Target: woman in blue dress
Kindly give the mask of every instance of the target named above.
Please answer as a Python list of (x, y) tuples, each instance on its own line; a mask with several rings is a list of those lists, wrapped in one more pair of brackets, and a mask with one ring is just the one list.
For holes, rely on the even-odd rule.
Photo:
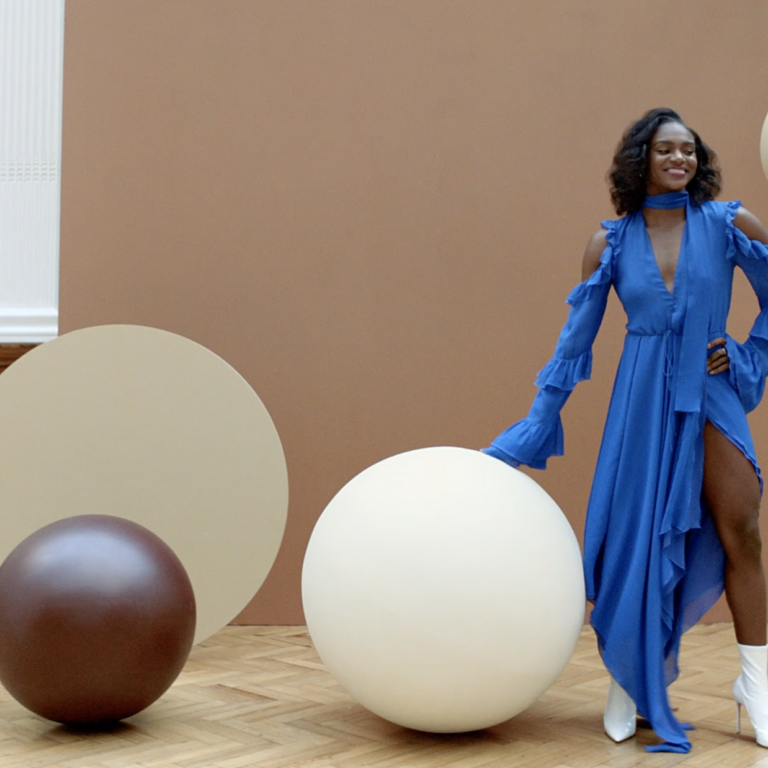
[[(768, 368), (768, 230), (737, 201), (715, 202), (721, 183), (715, 155), (673, 109), (655, 109), (630, 126), (619, 143), (609, 177), (617, 220), (607, 221), (589, 241), (583, 259), (583, 281), (569, 295), (570, 312), (553, 357), (537, 377), (538, 392), (527, 417), (500, 434), (485, 452), (511, 464), (544, 469), (548, 457), (564, 453), (560, 410), (578, 381), (590, 378), (592, 348), (612, 285), (627, 313), (627, 332), (612, 394), (588, 508), (584, 546), (585, 581), (600, 652), (612, 677), (603, 724), (609, 737), (619, 742), (635, 734), (637, 713), (645, 717), (662, 741), (649, 751), (689, 752), (688, 725), (678, 722), (668, 702), (667, 687), (677, 676), (677, 657), (682, 633), (699, 620), (724, 589), (733, 617), (743, 670), (733, 686), (738, 718), (744, 705), (761, 746), (768, 747), (768, 685), (766, 635), (766, 592), (758, 519), (762, 482), (746, 415), (761, 400)], [(735, 265), (743, 270), (759, 298), (760, 312), (747, 341), (740, 345), (725, 332)]]

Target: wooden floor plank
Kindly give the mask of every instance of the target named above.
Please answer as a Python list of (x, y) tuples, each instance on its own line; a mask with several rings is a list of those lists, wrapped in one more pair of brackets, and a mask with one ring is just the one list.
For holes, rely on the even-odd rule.
[(304, 627), (229, 627), (195, 648), (181, 676), (160, 701), (110, 732), (87, 732), (56, 725), (33, 716), (0, 689), (0, 767), (9, 768), (244, 768), (452, 768), (662, 768), (681, 765), (697, 768), (768, 766), (768, 750), (757, 747), (749, 719), (742, 716), (743, 734), (735, 734), (735, 707), (729, 690), (738, 671), (738, 655), (731, 625), (695, 626), (684, 638), (681, 656), (682, 677), (671, 687), (671, 700), (679, 718), (694, 722), (698, 729), (690, 734), (694, 749), (689, 755), (649, 754), (643, 748), (658, 741), (650, 730), (641, 728), (635, 738), (616, 746), (602, 732), (602, 711), (609, 682), (590, 630), (584, 630), (569, 664), (553, 687), (518, 717), (480, 733), (430, 736), (383, 721), (352, 700), (326, 672)]

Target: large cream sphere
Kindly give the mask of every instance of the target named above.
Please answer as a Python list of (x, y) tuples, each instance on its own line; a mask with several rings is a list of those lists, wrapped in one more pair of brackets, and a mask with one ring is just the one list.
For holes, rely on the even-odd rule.
[(585, 595), (580, 549), (572, 528), (554, 501), (527, 475), (477, 451), (454, 447), (430, 447), (396, 455), (367, 468), (339, 491), (319, 518), (307, 548), (301, 580), (306, 621), (318, 654), (335, 679), (364, 706), (393, 723), (428, 732), (468, 732), (501, 723), (525, 709), (554, 682), (570, 658), (584, 621)]

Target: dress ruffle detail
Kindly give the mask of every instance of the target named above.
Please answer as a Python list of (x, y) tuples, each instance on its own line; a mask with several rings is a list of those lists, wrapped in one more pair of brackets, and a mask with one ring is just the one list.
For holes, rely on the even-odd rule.
[(537, 387), (552, 387), (562, 390), (569, 391), (573, 390), (578, 382), (589, 379), (591, 375), (592, 363), (592, 352), (591, 348), (575, 358), (570, 359), (552, 358), (538, 374), (535, 383)]
[(561, 418), (558, 414), (555, 418), (545, 423), (537, 422), (529, 418), (519, 421), (508, 428), (497, 437), (490, 446), (482, 451), (515, 467), (523, 464), (535, 469), (545, 469), (547, 459), (553, 456), (562, 456), (564, 449), (564, 436)]
[(739, 210), (743, 206), (740, 200), (737, 199), (725, 202), (725, 219), (726, 225), (729, 229), (733, 227), (734, 220)]

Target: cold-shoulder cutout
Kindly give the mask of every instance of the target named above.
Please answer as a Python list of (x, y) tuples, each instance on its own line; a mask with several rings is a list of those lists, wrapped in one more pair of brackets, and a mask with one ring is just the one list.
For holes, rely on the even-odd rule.
[(602, 228), (591, 236), (586, 247), (582, 263), (582, 281), (586, 280), (597, 270), (600, 265), (600, 258), (604, 250), (608, 244), (607, 230)]
[(590, 300), (596, 290), (601, 293), (610, 286), (613, 275), (614, 265), (618, 250), (616, 241), (617, 233), (624, 220), (615, 221), (607, 220), (602, 222), (602, 229), (593, 235), (588, 244), (584, 256), (584, 272), (586, 276), (571, 292), (565, 301), (572, 306), (576, 306)]
[(764, 244), (768, 244), (768, 230), (756, 216), (742, 206), (739, 206), (733, 219), (733, 225), (746, 235), (751, 240), (755, 240)]

